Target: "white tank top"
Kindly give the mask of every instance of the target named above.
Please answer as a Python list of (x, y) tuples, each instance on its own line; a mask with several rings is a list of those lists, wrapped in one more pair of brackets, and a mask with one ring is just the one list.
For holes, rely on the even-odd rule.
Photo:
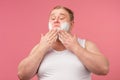
[[(41, 63), (41, 64), (38, 70), (38, 80), (91, 80), (91, 76), (90, 73), (85, 67), (75, 54), (68, 50), (58, 51), (52, 49), (50, 52), (48, 52)], [(85, 40), (83, 39), (78, 39), (78, 41), (83, 48), (85, 48)]]

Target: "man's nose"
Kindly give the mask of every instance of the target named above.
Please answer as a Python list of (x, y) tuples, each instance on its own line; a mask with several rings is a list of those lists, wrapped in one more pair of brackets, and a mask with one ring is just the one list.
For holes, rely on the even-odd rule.
[(59, 17), (55, 18), (54, 22), (59, 22), (59, 18), (57, 18)]

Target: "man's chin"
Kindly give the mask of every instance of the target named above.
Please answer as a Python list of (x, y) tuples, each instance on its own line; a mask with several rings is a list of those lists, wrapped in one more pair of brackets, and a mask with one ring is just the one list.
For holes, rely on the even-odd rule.
[(53, 27), (55, 28), (51, 28), (54, 30), (62, 30), (58, 27)]

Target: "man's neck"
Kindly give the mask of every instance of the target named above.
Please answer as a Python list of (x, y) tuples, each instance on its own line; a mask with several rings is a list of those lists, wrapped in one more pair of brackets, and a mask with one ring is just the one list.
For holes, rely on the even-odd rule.
[(64, 45), (63, 45), (59, 39), (58, 38), (52, 47), (54, 49), (58, 51), (61, 51), (66, 49)]

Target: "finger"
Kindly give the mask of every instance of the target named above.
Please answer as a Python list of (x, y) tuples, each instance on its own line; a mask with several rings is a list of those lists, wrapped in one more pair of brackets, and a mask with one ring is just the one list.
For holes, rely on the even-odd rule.
[(56, 42), (57, 38), (57, 36), (55, 36), (55, 37), (48, 41), (48, 42), (50, 46), (55, 42)]
[(60, 34), (59, 35), (59, 39), (63, 44), (66, 40), (66, 38)]
[(62, 39), (68, 39), (68, 38), (64, 31), (61, 31), (60, 34), (59, 34)]
[(49, 37), (53, 37), (57, 35), (58, 31), (56, 30), (57, 31), (52, 31), (54, 32), (50, 34)]
[(55, 37), (55, 41), (57, 39), (58, 35), (57, 33), (59, 32), (56, 30), (54, 30), (46, 37), (47, 41), (51, 41), (54, 40)]
[(53, 30), (49, 30), (46, 34), (47, 37), (52, 31)]
[(65, 40), (70, 39), (71, 39), (71, 35), (65, 31), (61, 31), (59, 35), (59, 37), (60, 35), (62, 39), (67, 39)]
[(58, 34), (56, 33), (59, 31), (55, 30), (51, 30), (51, 32), (46, 36), (49, 38)]
[(48, 30), (50, 31), (46, 33), (46, 36), (48, 36), (55, 32), (57, 30)]
[(65, 31), (64, 30), (64, 34), (66, 34), (66, 36), (71, 36), (71, 34)]
[(41, 34), (41, 40), (43, 38), (43, 34)]
[(55, 36), (53, 36), (49, 38), (49, 41), (54, 41), (52, 40), (57, 39), (57, 35)]
[(56, 37), (57, 39), (58, 35), (57, 32), (55, 33), (50, 36), (49, 37), (50, 40)]
[(53, 42), (57, 42), (56, 41), (58, 37), (56, 36), (52, 39)]
[(59, 34), (59, 39), (63, 44), (63, 40), (61, 36)]
[(41, 34), (41, 37), (43, 37), (43, 34)]
[(64, 31), (60, 31), (59, 34), (62, 38), (67, 38), (67, 36), (65, 32)]
[(77, 40), (77, 36), (78, 35), (74, 34), (74, 39)]

